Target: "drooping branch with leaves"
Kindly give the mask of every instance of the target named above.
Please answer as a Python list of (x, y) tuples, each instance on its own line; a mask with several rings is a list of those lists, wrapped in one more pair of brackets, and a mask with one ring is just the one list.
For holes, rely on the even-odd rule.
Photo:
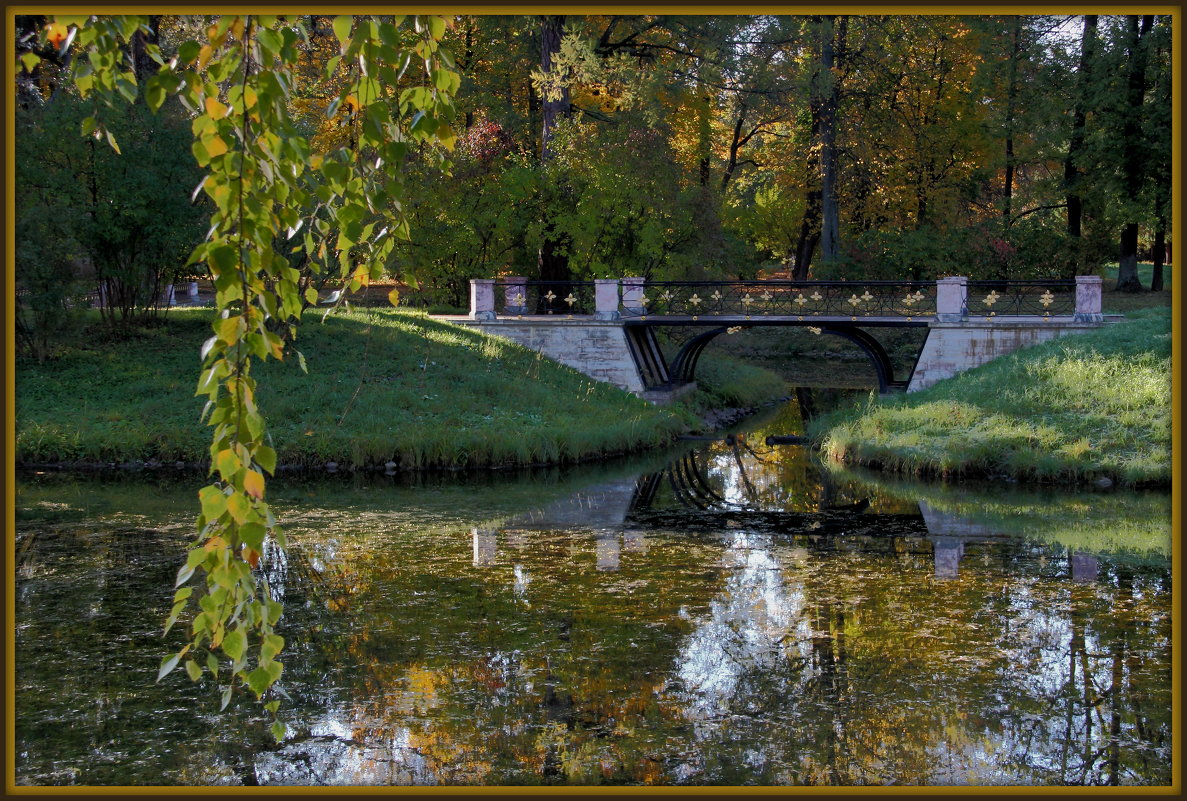
[[(192, 195), (206, 194), (215, 205), (206, 239), (194, 249), (188, 264), (208, 269), (217, 295), (213, 334), (202, 346), (197, 395), (208, 399), (203, 415), (212, 429), (210, 483), (200, 490), (196, 538), (178, 575), (166, 632), (193, 609), (186, 645), (162, 659), (158, 681), (181, 664), (195, 682), (208, 675), (219, 686), (224, 709), (237, 688), (250, 690), (275, 718), (279, 703), (269, 692), (282, 674), (283, 638), (275, 632), (282, 608), (258, 570), (269, 539), (282, 549), (287, 542), (266, 500), (266, 476), (275, 472), (277, 456), (257, 404), (253, 363), (295, 354), (303, 370), (304, 358), (294, 346), (302, 310), (319, 299), (309, 277), (336, 276), (341, 285), (334, 302), (383, 274), (397, 241), (409, 235), (402, 209), (403, 167), (410, 158), (440, 159), (455, 143), (450, 121), (460, 80), (448, 53), (439, 46), (448, 25), (441, 17), (335, 17), (331, 24), (340, 49), (324, 66), (325, 81), (336, 90), (327, 94), (326, 117), (333, 120), (344, 110), (353, 129), (347, 145), (316, 153), (291, 114), (300, 55), (310, 38), (301, 18), (262, 15), (210, 17), (193, 26), (202, 33), (180, 45), (170, 58), (145, 37), (150, 31), (145, 17), (57, 16), (41, 30), (42, 43), (60, 51), (74, 87), (95, 111), (83, 121), (81, 133), (120, 146), (105, 120), (123, 104), (143, 101), (155, 112), (175, 95), (192, 118), (193, 156), (206, 173)], [(159, 68), (138, 82), (135, 53), (151, 58)], [(29, 73), (38, 68), (38, 56), (26, 53), (21, 63)], [(282, 740), (286, 726), (274, 719), (273, 735)]]

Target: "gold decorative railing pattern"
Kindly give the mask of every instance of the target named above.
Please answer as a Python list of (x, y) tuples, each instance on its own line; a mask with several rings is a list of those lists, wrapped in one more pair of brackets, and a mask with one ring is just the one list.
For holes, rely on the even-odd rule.
[(737, 281), (733, 282), (650, 282), (642, 285), (642, 293), (629, 300), (624, 295), (624, 311), (636, 315), (671, 316), (736, 316), (748, 319), (772, 316), (808, 319), (815, 317), (899, 317), (908, 319), (933, 315), (936, 311), (936, 282), (895, 282), (883, 281), (853, 282)]
[(1072, 315), (1076, 313), (1076, 281), (969, 281), (967, 285), (966, 306), (968, 315), (973, 317), (1024, 316), (1033, 316), (1045, 318)]

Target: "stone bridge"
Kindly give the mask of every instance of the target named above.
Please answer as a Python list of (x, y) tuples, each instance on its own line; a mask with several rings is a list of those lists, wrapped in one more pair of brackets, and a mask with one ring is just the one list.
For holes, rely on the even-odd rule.
[[(470, 315), (452, 320), (512, 340), (570, 367), (656, 402), (665, 402), (694, 387), (699, 355), (718, 336), (760, 326), (807, 327), (815, 333), (835, 335), (852, 342), (868, 356), (882, 392), (902, 389), (915, 391), (1019, 349), (1066, 334), (1091, 330), (1106, 323), (1101, 311), (1101, 278), (1081, 275), (1073, 281), (973, 281), (959, 276), (924, 282), (862, 281), (792, 281), (648, 282), (641, 278), (606, 279), (587, 282), (544, 282), (515, 277), (471, 280)], [(909, 374), (899, 376), (876, 331), (904, 327), (927, 329)], [(694, 332), (674, 353), (663, 353), (655, 334), (660, 327), (692, 327)]]

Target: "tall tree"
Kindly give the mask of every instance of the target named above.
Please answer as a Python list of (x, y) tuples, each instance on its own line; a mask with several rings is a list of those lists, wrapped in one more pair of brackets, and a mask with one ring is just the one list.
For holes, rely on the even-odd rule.
[[(553, 156), (553, 138), (559, 120), (569, 115), (570, 101), (568, 84), (564, 80), (552, 81), (557, 71), (555, 62), (560, 51), (564, 33), (565, 15), (540, 15), (540, 38), (541, 50), (540, 69), (545, 82), (543, 99), (540, 156), (542, 169), (547, 167)], [(538, 272), (540, 280), (551, 281), (564, 281), (570, 278), (566, 243), (567, 237), (564, 231), (558, 230), (554, 221), (546, 221), (538, 258)], [(554, 188), (564, 194), (563, 180), (561, 185)]]
[(1146, 175), (1142, 134), (1146, 86), (1146, 73), (1148, 57), (1146, 43), (1154, 22), (1154, 15), (1128, 15), (1126, 22), (1125, 50), (1127, 59), (1125, 102), (1121, 134), (1123, 187), (1127, 195), (1126, 203), (1130, 221), (1123, 225), (1120, 236), (1119, 266), (1116, 287), (1118, 291), (1135, 292), (1143, 289), (1137, 270), (1139, 222), (1132, 218), (1137, 214), (1133, 207), (1142, 190)]
[(825, 85), (821, 88), (820, 117), (820, 153), (822, 229), (821, 234), (821, 256), (826, 261), (835, 261), (839, 254), (839, 211), (837, 193), (837, 151), (836, 122), (841, 91), (840, 78), (841, 72), (836, 62), (839, 57), (843, 58), (848, 20), (848, 16), (842, 15), (839, 20), (833, 16), (826, 16), (821, 27), (821, 75)]
[(1085, 130), (1092, 86), (1092, 74), (1096, 61), (1098, 15), (1084, 15), (1078, 66), (1076, 77), (1076, 92), (1072, 117), (1072, 128), (1066, 157), (1064, 161), (1064, 187), (1066, 192), (1067, 216), (1067, 233), (1077, 245), (1073, 252), (1074, 263), (1070, 266), (1074, 272), (1079, 272), (1082, 258), (1078, 244), (1082, 234), (1083, 202), (1080, 191), (1083, 175), (1083, 171), (1079, 163), (1085, 151)]

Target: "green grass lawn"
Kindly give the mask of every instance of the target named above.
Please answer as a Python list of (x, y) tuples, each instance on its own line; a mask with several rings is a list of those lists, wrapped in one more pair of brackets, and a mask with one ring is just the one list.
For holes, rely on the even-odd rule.
[(1164, 265), (1164, 289), (1156, 292), (1150, 290), (1153, 267), (1151, 262), (1138, 263), (1138, 275), (1144, 290), (1136, 293), (1119, 293), (1114, 290), (1118, 268), (1116, 264), (1109, 266), (1104, 273), (1102, 304), (1102, 311), (1107, 314), (1125, 314), (1147, 308), (1156, 307), (1170, 307), (1172, 303), (1172, 282), (1173, 270), (1171, 265)]
[(811, 432), (828, 456), (839, 461), (922, 475), (1004, 475), (1040, 481), (1074, 482), (1106, 477), (1127, 485), (1169, 485), (1171, 478), (1171, 330), (1169, 309), (1157, 308), (1130, 312), (1127, 321), (1082, 335), (1068, 336), (1019, 351), (915, 393), (877, 400), (863, 407), (839, 412), (816, 421)]
[[(598, 382), (513, 343), (403, 309), (365, 309), (336, 314), (321, 322), (321, 312), (308, 312), (296, 344), (307, 358), (309, 375), (302, 374), (294, 358), (258, 364), (252, 370), (260, 385), (259, 400), (282, 465), (315, 465), (333, 461), (351, 469), (395, 461), (403, 468), (539, 464), (586, 459), (661, 445), (695, 424), (697, 408), (715, 404), (746, 405), (782, 393), (782, 384), (773, 376), (743, 365), (721, 365), (707, 372), (707, 388), (679, 407), (659, 408), (605, 383)], [(144, 329), (132, 338), (104, 339), (98, 326), (44, 366), (22, 360), (16, 367), (16, 458), (21, 463), (164, 461), (202, 462), (208, 459), (209, 431), (199, 420), (205, 398), (194, 398), (201, 343), (210, 335), (210, 309), (177, 309), (163, 326)]]

